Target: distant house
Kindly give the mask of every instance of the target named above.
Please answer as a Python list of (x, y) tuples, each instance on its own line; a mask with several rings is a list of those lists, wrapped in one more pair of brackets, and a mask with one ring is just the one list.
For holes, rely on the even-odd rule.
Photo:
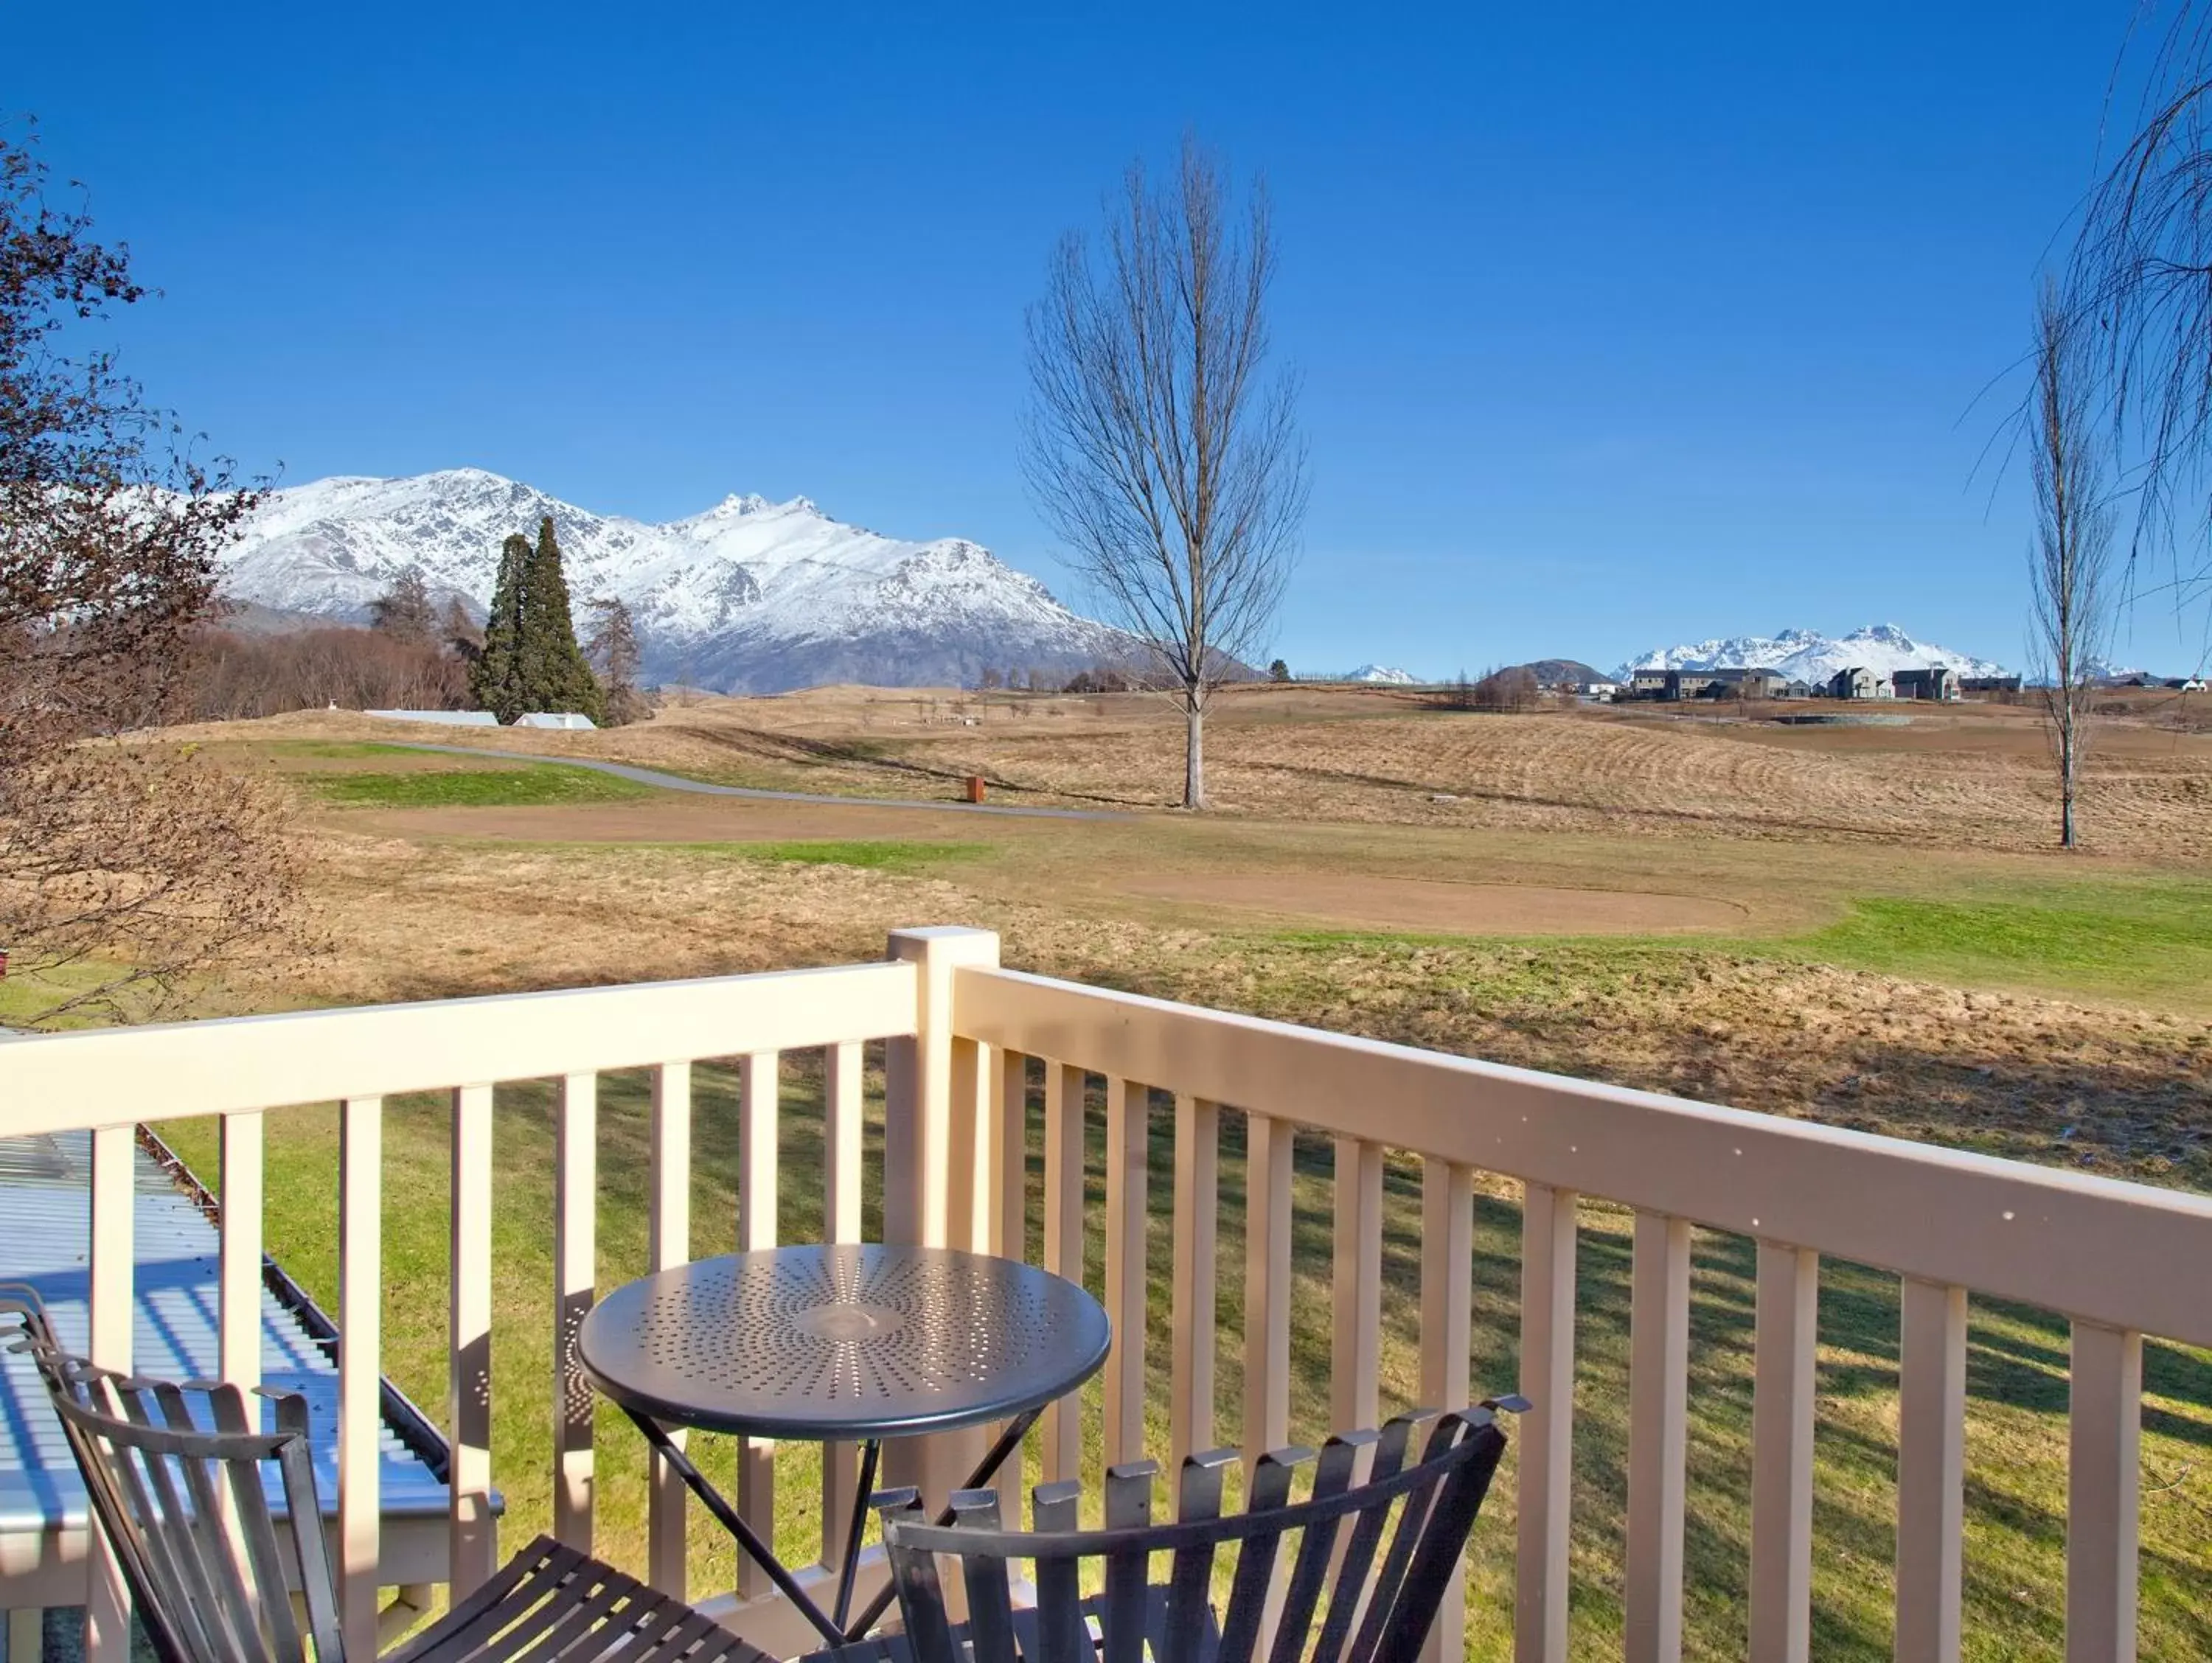
[(1619, 696), (1623, 690), (1621, 685), (1616, 682), (1601, 680), (1581, 683), (1575, 690), (1580, 696), (1599, 701), (1609, 701)]
[(1959, 678), (1958, 686), (1961, 694), (2018, 694), (2022, 689), (2022, 677), (2017, 675), (1986, 677), (1966, 677)]
[(1701, 696), (1755, 699), (1773, 699), (1790, 696), (1790, 682), (1778, 671), (1765, 668), (1728, 668), (1711, 671), (1711, 679), (1701, 691)]
[(1942, 701), (1954, 700), (1960, 696), (1959, 677), (1949, 668), (1939, 665), (1919, 669), (1899, 670), (1892, 677), (1893, 694), (1896, 698)]
[(1632, 698), (1663, 698), (1670, 696), (1668, 690), (1676, 672), (1662, 668), (1658, 669), (1638, 669), (1632, 672), (1628, 690)]
[(2170, 678), (2166, 684), (2168, 688), (2185, 692), (2202, 692), (2207, 690), (2207, 683), (2204, 678), (2197, 677)]
[(1826, 695), (1838, 700), (1882, 700), (1897, 696), (1891, 679), (1874, 670), (1864, 666), (1854, 666), (1837, 672), (1826, 684)]

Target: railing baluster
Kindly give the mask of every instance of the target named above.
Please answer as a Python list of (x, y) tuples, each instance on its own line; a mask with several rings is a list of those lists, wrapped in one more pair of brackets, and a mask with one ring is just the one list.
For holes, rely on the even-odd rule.
[(556, 1108), (554, 1245), (555, 1352), (553, 1361), (555, 1403), (552, 1488), (554, 1535), (563, 1544), (589, 1552), (593, 1537), (593, 1390), (582, 1374), (574, 1352), (578, 1332), (596, 1297), (596, 1229), (597, 1076), (587, 1072), (566, 1075), (559, 1084)]
[[(1049, 1061), (1046, 1065), (1043, 1268), (1080, 1284), (1083, 1276), (1084, 1250), (1085, 1077), (1081, 1070)], [(1081, 1421), (1079, 1399), (1073, 1397), (1048, 1406), (1043, 1417), (1042, 1469), (1045, 1482), (1076, 1479), (1081, 1473)]]
[[(991, 1126), (991, 1162), (988, 1252), (1018, 1261), (1025, 1259), (1027, 1211), (1027, 1055), (1002, 1048), (996, 1051), (992, 1072), (992, 1097), (987, 1107)], [(1002, 1518), (1020, 1519), (1024, 1486), (1024, 1463), (1018, 1451), (1002, 1466), (993, 1485), (1000, 1495)], [(992, 1427), (994, 1439), (1004, 1434), (1005, 1422)]]
[[(691, 1064), (687, 1060), (661, 1063), (654, 1072), (651, 1108), (648, 1234), (648, 1270), (658, 1271), (690, 1262), (691, 1151)], [(648, 1457), (648, 1581), (661, 1591), (681, 1599), (686, 1593), (687, 1490), (676, 1472), (658, 1454)], [(672, 1428), (670, 1441), (683, 1448), (687, 1434)]]
[(1750, 1663), (1808, 1663), (1819, 1255), (1789, 1245), (1761, 1241), (1757, 1246), (1756, 1338), (1750, 1570)]
[[(1381, 1146), (1340, 1135), (1334, 1140), (1333, 1253), (1332, 1425), (1343, 1430), (1375, 1426), (1378, 1421), (1383, 1160)], [(1463, 1405), (1438, 1404), (1440, 1409)]]
[(1246, 1288), (1243, 1340), (1243, 1446), (1248, 1476), (1261, 1454), (1289, 1441), (1289, 1386), (1291, 1241), (1291, 1187), (1295, 1130), (1291, 1124), (1255, 1113), (1247, 1115), (1246, 1235)]
[(1142, 1459), (1144, 1439), (1146, 1280), (1149, 1086), (1128, 1079), (1109, 1078), (1107, 1083), (1105, 1264), (1105, 1306), (1113, 1332), (1104, 1382), (1104, 1460), (1109, 1466)]
[[(135, 1128), (127, 1125), (97, 1127), (91, 1132), (88, 1356), (98, 1366), (128, 1374), (132, 1369), (135, 1318)], [(102, 1532), (92, 1531), (88, 1545), (88, 1607), (84, 1635), (87, 1663), (127, 1663), (131, 1652), (131, 1599), (119, 1567)]]
[(1686, 1220), (1639, 1211), (1635, 1219), (1632, 1257), (1631, 1420), (1628, 1479), (1625, 1616), (1627, 1663), (1676, 1663), (1681, 1652), (1691, 1228)]
[(993, 1132), (988, 1098), (991, 1082), (989, 1047), (955, 1037), (951, 1048), (951, 1110), (948, 1119), (947, 1213), (945, 1246), (984, 1251), (988, 1240), (994, 1191), (991, 1180)]
[[(339, 1299), (337, 1566), (343, 1631), (348, 1652), (358, 1657), (375, 1656), (380, 1588), (381, 1397), (381, 1098), (344, 1099), (340, 1112)], [(227, 1231), (232, 1211), (226, 1170), (224, 1216)]]
[(264, 1200), (264, 1114), (254, 1112), (227, 1114), (220, 1118), (219, 1146), (222, 1229), (220, 1253), (220, 1371), (222, 1378), (250, 1391), (261, 1382)]
[[(864, 1132), (864, 1052), (857, 1042), (829, 1047), (824, 1053), (825, 1239), (833, 1243), (854, 1243), (861, 1241)], [(823, 1446), (822, 1563), (842, 1568), (856, 1498), (856, 1447), (847, 1441)]]
[(1576, 1192), (1531, 1182), (1524, 1186), (1519, 1392), (1532, 1405), (1521, 1418), (1518, 1459), (1516, 1663), (1565, 1663), (1567, 1659), (1577, 1233)]
[(995, 1126), (993, 1145), (995, 1166), (993, 1190), (995, 1199), (988, 1246), (993, 1253), (1018, 1261), (1026, 1259), (1027, 1207), (1027, 1055), (1003, 1049), (997, 1053), (994, 1100), (991, 1107)]
[[(1420, 1299), (1420, 1396), (1425, 1405), (1454, 1411), (1468, 1405), (1473, 1294), (1474, 1169), (1431, 1157), (1423, 1160)], [(1464, 1555), (1455, 1564), (1422, 1654), (1424, 1663), (1456, 1663), (1465, 1654), (1466, 1576)], [(1369, 1419), (1354, 1419), (1340, 1425), (1369, 1424)]]
[(491, 1259), (493, 1181), (493, 1087), (485, 1083), (458, 1088), (452, 1099), (451, 1251), (449, 1390), (451, 1464), (449, 1571), (451, 1596), (457, 1603), (492, 1574), (497, 1564), (496, 1522), (491, 1512)]
[(1901, 1308), (1895, 1655), (1900, 1663), (1954, 1663), (1960, 1654), (1963, 1511), (1963, 1455), (1966, 1387), (1966, 1295), (1963, 1289), (1905, 1278), (1901, 1283)]
[(2066, 1639), (2067, 1663), (2130, 1663), (2136, 1652), (2139, 1488), (2141, 1451), (2142, 1335), (2077, 1321), (2073, 1324), (2070, 1375)]
[[(778, 1244), (778, 1143), (780, 1102), (780, 1058), (775, 1052), (748, 1054), (742, 1061), (739, 1119), (738, 1247), (742, 1252), (770, 1249)], [(773, 1543), (775, 1536), (775, 1441), (767, 1438), (741, 1437), (737, 1440), (738, 1508), (741, 1515), (764, 1542)], [(739, 1553), (736, 1590), (740, 1599), (754, 1599), (772, 1592), (773, 1583), (751, 1557)]]
[(1170, 1471), (1180, 1473), (1184, 1458), (1214, 1446), (1217, 1241), (1218, 1198), (1218, 1111), (1214, 1102), (1185, 1095), (1176, 1096), (1171, 1296)]

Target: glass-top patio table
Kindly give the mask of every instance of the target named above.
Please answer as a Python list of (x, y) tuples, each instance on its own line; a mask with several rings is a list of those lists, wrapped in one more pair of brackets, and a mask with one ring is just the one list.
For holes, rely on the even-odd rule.
[[(577, 1336), (577, 1360), (592, 1384), (629, 1415), (659, 1455), (832, 1646), (865, 1634), (890, 1602), (889, 1583), (855, 1619), (848, 1620), (866, 1512), (883, 1439), (953, 1430), (1003, 1419), (1008, 1423), (963, 1487), (987, 1485), (1046, 1405), (1073, 1391), (1103, 1364), (1111, 1333), (1103, 1308), (1077, 1284), (1024, 1263), (957, 1250), (870, 1244), (798, 1246), (718, 1256), (658, 1272), (617, 1288), (588, 1313)], [(860, 1475), (833, 1609), (826, 1614), (670, 1436), (671, 1427), (862, 1446)]]

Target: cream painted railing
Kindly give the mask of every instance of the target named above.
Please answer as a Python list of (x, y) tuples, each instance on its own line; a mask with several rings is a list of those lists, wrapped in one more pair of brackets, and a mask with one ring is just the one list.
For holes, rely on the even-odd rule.
[[(1467, 1397), (1476, 1173), (1524, 1183), (1519, 1388), (1536, 1406), (1519, 1426), (1516, 1654), (1525, 1663), (1565, 1659), (1577, 1198), (1602, 1198), (1635, 1208), (1626, 1632), (1631, 1663), (1677, 1657), (1681, 1631), (1691, 1227), (1698, 1224), (1758, 1241), (1751, 1647), (1756, 1663), (1804, 1659), (1808, 1638), (1816, 1272), (1822, 1254), (1893, 1270), (1904, 1278), (1897, 1654), (1940, 1663), (1959, 1653), (1966, 1290), (2045, 1307), (2073, 1320), (2067, 1623), (2070, 1660), (2133, 1656), (2142, 1336), (2212, 1345), (2212, 1202), (1005, 972), (991, 934), (950, 928), (897, 932), (884, 964), (35, 1038), (0, 1047), (0, 1135), (93, 1129), (92, 1351), (110, 1367), (131, 1364), (132, 1123), (221, 1115), (222, 1372), (250, 1384), (258, 1367), (264, 1114), (295, 1105), (341, 1102), (339, 1560), (349, 1644), (372, 1656), (376, 1630), (382, 1099), (427, 1089), (452, 1091), (451, 1569), (457, 1589), (473, 1586), (497, 1563), (491, 1465), (492, 1085), (556, 1078), (554, 1528), (580, 1545), (593, 1534), (590, 1393), (575, 1375), (570, 1340), (593, 1296), (597, 1075), (651, 1067), (650, 1259), (659, 1266), (687, 1252), (693, 1062), (740, 1056), (739, 1240), (775, 1241), (779, 1057), (814, 1049), (824, 1054), (825, 1220), (835, 1240), (860, 1234), (861, 1045), (885, 1039), (884, 1238), (1020, 1253), (1026, 1238), (1027, 1108), (1031, 1059), (1044, 1063), (1042, 1262), (1079, 1276), (1085, 1240), (1085, 1097), (1091, 1076), (1107, 1082), (1103, 1290), (1116, 1335), (1103, 1394), (1104, 1459), (1144, 1452), (1149, 1105), (1153, 1089), (1175, 1095), (1170, 1350), (1169, 1457), (1212, 1444), (1219, 1111), (1247, 1117), (1243, 1441), (1253, 1451), (1290, 1439), (1292, 1133), (1335, 1138), (1331, 1420), (1369, 1423), (1377, 1412), (1384, 1150), (1422, 1159), (1420, 1387), (1425, 1399), (1455, 1405)], [(682, 1487), (657, 1471), (649, 1505), (648, 1575), (680, 1589), (686, 1544)], [(981, 1434), (915, 1441), (887, 1455), (889, 1481), (943, 1484), (971, 1457)], [(89, 1655), (119, 1663), (122, 1597), (95, 1551)], [(1049, 1413), (1039, 1432), (1047, 1476), (1073, 1476), (1086, 1460), (1079, 1414)], [(823, 1462), (823, 1561), (835, 1557), (854, 1501), (849, 1459)], [(758, 1525), (773, 1518), (774, 1450), (740, 1452), (738, 1507)], [(764, 1596), (731, 1617), (772, 1649), (803, 1649), (807, 1634)], [(1451, 1600), (1431, 1656), (1455, 1654), (1459, 1602)]]
[[(1753, 1663), (1802, 1663), (1809, 1650), (1817, 1270), (1823, 1255), (1893, 1272), (1902, 1278), (1895, 1655), (1918, 1663), (1948, 1663), (1960, 1655), (1967, 1292), (2043, 1307), (2072, 1323), (2065, 1630), (2069, 1663), (2134, 1657), (2142, 1336), (2212, 1344), (2212, 1199), (1540, 1074), (981, 967), (958, 972), (953, 986), (954, 1076), (968, 1080), (988, 1055), (994, 1094), (977, 1112), (1007, 1126), (1024, 1101), (1026, 1056), (1045, 1059), (1045, 1262), (1070, 1271), (1080, 1262), (1081, 1108), (1086, 1075), (1105, 1077), (1108, 1123), (1105, 1281), (1116, 1327), (1105, 1393), (1108, 1459), (1134, 1453), (1143, 1429), (1146, 1103), (1154, 1087), (1176, 1097), (1170, 1419), (1174, 1454), (1212, 1442), (1216, 1189), (1220, 1108), (1247, 1114), (1243, 1435), (1248, 1452), (1286, 1440), (1289, 1397), (1292, 1132), (1309, 1130), (1334, 1138), (1332, 1420), (1370, 1424), (1376, 1411), (1383, 1150), (1421, 1156), (1420, 1394), (1440, 1405), (1468, 1398), (1474, 1181), (1482, 1171), (1523, 1183), (1518, 1390), (1535, 1406), (1519, 1423), (1516, 1654), (1521, 1663), (1563, 1663), (1566, 1657), (1578, 1199), (1605, 1199), (1634, 1208), (1625, 1624), (1629, 1663), (1669, 1663), (1681, 1654), (1692, 1226), (1728, 1232), (1757, 1242), (1749, 1623)], [(990, 1241), (1018, 1241), (1016, 1174), (1001, 1169), (1006, 1199)], [(1457, 1654), (1462, 1602), (1449, 1599), (1431, 1656)], [(1077, 1452), (1066, 1425), (1048, 1447), (1049, 1471), (1068, 1471)]]

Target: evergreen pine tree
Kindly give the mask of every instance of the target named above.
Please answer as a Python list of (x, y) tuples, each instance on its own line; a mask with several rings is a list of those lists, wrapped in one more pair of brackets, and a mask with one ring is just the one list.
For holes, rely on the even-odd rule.
[(532, 711), (583, 713), (597, 722), (605, 720), (605, 698), (576, 640), (561, 553), (550, 517), (542, 519), (535, 549), (529, 554), (522, 586), (519, 659), (520, 683)]
[(499, 574), (484, 631), (482, 646), (470, 666), (470, 690), (478, 707), (493, 713), (502, 725), (510, 725), (532, 707), (521, 678), (525, 593), (532, 550), (527, 538), (514, 534), (502, 545)]

